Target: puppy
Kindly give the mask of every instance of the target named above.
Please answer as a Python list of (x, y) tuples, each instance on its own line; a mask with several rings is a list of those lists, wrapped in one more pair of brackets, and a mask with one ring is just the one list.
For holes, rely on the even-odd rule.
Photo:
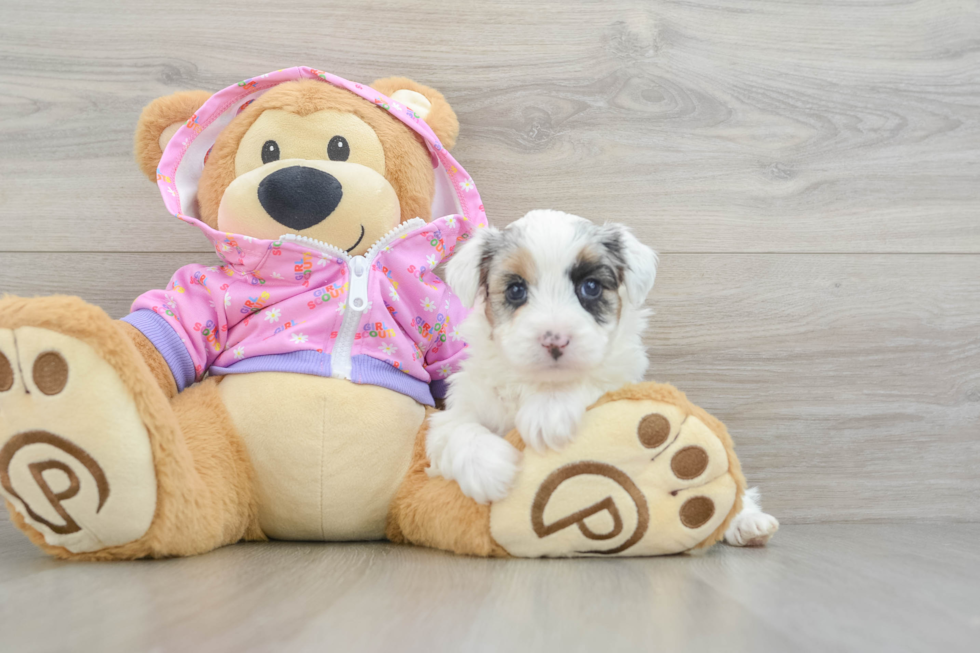
[(465, 304), (476, 308), (459, 328), (469, 347), (469, 356), (450, 379), (445, 411), (432, 415), (426, 446), (433, 474), (456, 480), (465, 494), (482, 503), (505, 498), (518, 467), (520, 453), (502, 438), (516, 426), (527, 445), (539, 451), (562, 448), (574, 435), (587, 407), (609, 390), (642, 380), (648, 361), (640, 338), (649, 313), (642, 306), (654, 283), (658, 256), (619, 224), (596, 225), (587, 220), (558, 211), (534, 210), (502, 230), (486, 227), (458, 249), (446, 268), (446, 281)]
[[(650, 312), (643, 306), (655, 280), (658, 258), (653, 250), (639, 242), (625, 226), (614, 224), (597, 225), (581, 217), (553, 210), (534, 210), (502, 230), (486, 227), (458, 250), (446, 267), (446, 282), (473, 311), (459, 329), (469, 348), (469, 356), (450, 379), (445, 410), (432, 415), (426, 446), (430, 463), (429, 474), (456, 480), (464, 494), (483, 504), (506, 497), (519, 466), (520, 453), (502, 437), (516, 427), (527, 445), (539, 451), (561, 448), (574, 437), (586, 408), (608, 391), (642, 380), (649, 363), (641, 339)], [(725, 540), (738, 546), (764, 544), (779, 525), (774, 518), (760, 511), (757, 492), (751, 489), (744, 498), (745, 509), (731, 523)]]

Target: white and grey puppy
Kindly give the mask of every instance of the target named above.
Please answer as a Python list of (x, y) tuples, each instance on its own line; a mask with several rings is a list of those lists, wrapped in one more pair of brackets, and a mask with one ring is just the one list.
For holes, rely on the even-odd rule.
[[(553, 210), (534, 210), (502, 230), (486, 227), (458, 250), (445, 269), (447, 282), (464, 304), (476, 308), (459, 328), (469, 347), (469, 356), (450, 380), (446, 409), (432, 416), (426, 444), (431, 474), (456, 480), (465, 494), (482, 503), (505, 498), (519, 465), (520, 453), (502, 438), (516, 426), (526, 444), (539, 451), (561, 448), (574, 437), (586, 408), (606, 392), (643, 379), (648, 362), (641, 338), (649, 312), (643, 306), (656, 277), (657, 255), (620, 224), (597, 225), (581, 217)], [(749, 543), (760, 535), (754, 526), (738, 544)], [(756, 502), (745, 504), (760, 514)]]
[(527, 444), (538, 451), (561, 447), (573, 438), (586, 407), (608, 391), (642, 379), (648, 362), (640, 339), (648, 316), (643, 304), (654, 282), (658, 256), (620, 224), (596, 225), (585, 219), (557, 211), (534, 210), (502, 230), (485, 228), (457, 251), (446, 268), (447, 282), (463, 303), (476, 308), (459, 329), (469, 345), (469, 356), (451, 378), (446, 410), (433, 416), (426, 444), (432, 472), (457, 481), (464, 493), (482, 503), (502, 499), (507, 493), (519, 464), (520, 453), (501, 437), (516, 427)]

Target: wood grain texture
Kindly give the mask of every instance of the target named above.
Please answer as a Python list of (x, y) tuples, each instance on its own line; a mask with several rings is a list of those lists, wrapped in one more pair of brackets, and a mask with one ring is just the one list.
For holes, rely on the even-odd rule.
[[(980, 437), (980, 255), (852, 255), (666, 254), (650, 302), (654, 314), (646, 341), (652, 358), (648, 378), (674, 384), (728, 425), (751, 483), (762, 485), (766, 507), (786, 523), (875, 519), (980, 520)], [(10, 286), (25, 295), (59, 293), (76, 294), (121, 318), (137, 295), (150, 287), (163, 287), (180, 264), (213, 262), (213, 255), (159, 254), (113, 254), (111, 261), (128, 272), (107, 278), (102, 254), (7, 254), (0, 254), (0, 269), (15, 271)]]
[(549, 207), (628, 222), (669, 252), (980, 252), (980, 47), (980, 16), (975, 3), (950, 0), (879, 0), (820, 3), (760, 0), (457, 3), (401, 1), (348, 3), (305, 0), (282, 3), (248, 0), (232, 3), (39, 0), (3, 3), (0, 31), (0, 213), (4, 251), (205, 251), (203, 242), (168, 219), (152, 187), (139, 177), (131, 158), (132, 133), (140, 107), (156, 96), (191, 87), (214, 90), (267, 70), (306, 63), (364, 82), (394, 73), (411, 76), (445, 91), (463, 123), (458, 158), (476, 178), (491, 218), (504, 224), (532, 208)]
[(973, 255), (690, 255), (666, 255), (650, 302), (656, 311), (647, 340), (651, 357), (650, 378), (674, 384), (728, 425), (750, 481), (762, 485), (765, 506), (787, 521), (828, 521), (893, 518), (980, 520), (980, 301), (980, 257)]
[(218, 264), (218, 259), (212, 250), (208, 253), (35, 253), (0, 253), (0, 268), (3, 272), (0, 294), (7, 293), (28, 297), (57, 294), (74, 295), (101, 307), (114, 319), (127, 315), (134, 300), (141, 294), (151, 289), (164, 288), (179, 267), (193, 263), (211, 265)]
[(532, 208), (552, 207), (626, 223), (663, 254), (650, 333), (651, 378), (674, 383), (731, 427), (750, 478), (763, 486), (766, 506), (785, 521), (980, 518), (980, 227), (980, 12), (975, 3), (946, 0), (879, 0), (799, 3), (788, 0), (611, 0), (607, 2), (326, 2), (318, 0), (219, 3), (41, 0), (0, 6), (0, 292), (77, 294), (121, 317), (139, 292), (163, 285), (179, 265), (214, 260), (202, 235), (166, 214), (156, 188), (139, 175), (131, 155), (132, 132), (141, 107), (154, 97), (190, 87), (216, 90), (243, 78), (281, 67), (307, 63), (360, 81), (401, 73), (442, 89), (459, 114), (463, 132), (455, 154), (477, 180), (491, 219), (503, 225)]
[(980, 617), (980, 558), (976, 548), (980, 525), (821, 524), (784, 527), (768, 549), (736, 549), (719, 545), (701, 556), (610, 560), (487, 560), (455, 557), (441, 552), (383, 544), (258, 543), (232, 546), (196, 558), (128, 563), (63, 563), (45, 557), (4, 519), (0, 517), (0, 648), (21, 653), (67, 650), (244, 652), (249, 651), (523, 651), (571, 653), (579, 651), (768, 652), (974, 652)]

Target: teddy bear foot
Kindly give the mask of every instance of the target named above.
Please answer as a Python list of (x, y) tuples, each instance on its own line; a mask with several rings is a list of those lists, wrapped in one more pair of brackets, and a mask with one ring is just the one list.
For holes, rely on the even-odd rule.
[(490, 529), (493, 539), (511, 555), (523, 557), (594, 556), (620, 555), (629, 556), (673, 554), (709, 546), (722, 538), (725, 528), (739, 509), (744, 482), (727, 433), (722, 425), (670, 386), (644, 383), (607, 394), (588, 411), (574, 440), (565, 449), (539, 454), (528, 447), (512, 493), (490, 507)]
[[(41, 300), (19, 300), (16, 307), (6, 298), (0, 308), (0, 489), (16, 522), (37, 544), (63, 548), (72, 554), (87, 553), (137, 540), (145, 534), (153, 521), (157, 498), (156, 476), (148, 432), (126, 383), (92, 344), (50, 328), (22, 325)], [(55, 320), (38, 319), (34, 322), (54, 327)], [(12, 327), (11, 313), (21, 326)], [(111, 326), (111, 321), (103, 315), (102, 319)]]

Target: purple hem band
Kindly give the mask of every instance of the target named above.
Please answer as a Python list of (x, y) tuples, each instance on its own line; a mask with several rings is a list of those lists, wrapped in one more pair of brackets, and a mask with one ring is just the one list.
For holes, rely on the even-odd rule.
[(214, 365), (209, 369), (209, 373), (213, 376), (259, 372), (281, 372), (305, 374), (329, 377), (331, 374), (330, 355), (312, 350), (306, 350), (280, 354), (271, 354), (247, 358), (226, 367)]
[(149, 309), (140, 309), (121, 319), (136, 328), (149, 340), (165, 359), (171, 371), (179, 392), (194, 383), (196, 377), (194, 363), (185, 346), (176, 332), (165, 319)]
[[(331, 355), (311, 350), (280, 354), (272, 354), (245, 359), (227, 367), (211, 366), (210, 374), (216, 376), (242, 373), (265, 372), (281, 372), (307, 374), (326, 377), (331, 375)], [(387, 388), (405, 395), (424, 405), (434, 406), (433, 395), (428, 384), (405, 373), (400, 371), (387, 363), (367, 355), (359, 355), (352, 358), (352, 378), (355, 383), (375, 385)]]
[(352, 356), (352, 378), (355, 382), (380, 386), (390, 389), (410, 397), (421, 404), (434, 407), (435, 403), (429, 385), (422, 381), (394, 367), (390, 364), (367, 355)]

